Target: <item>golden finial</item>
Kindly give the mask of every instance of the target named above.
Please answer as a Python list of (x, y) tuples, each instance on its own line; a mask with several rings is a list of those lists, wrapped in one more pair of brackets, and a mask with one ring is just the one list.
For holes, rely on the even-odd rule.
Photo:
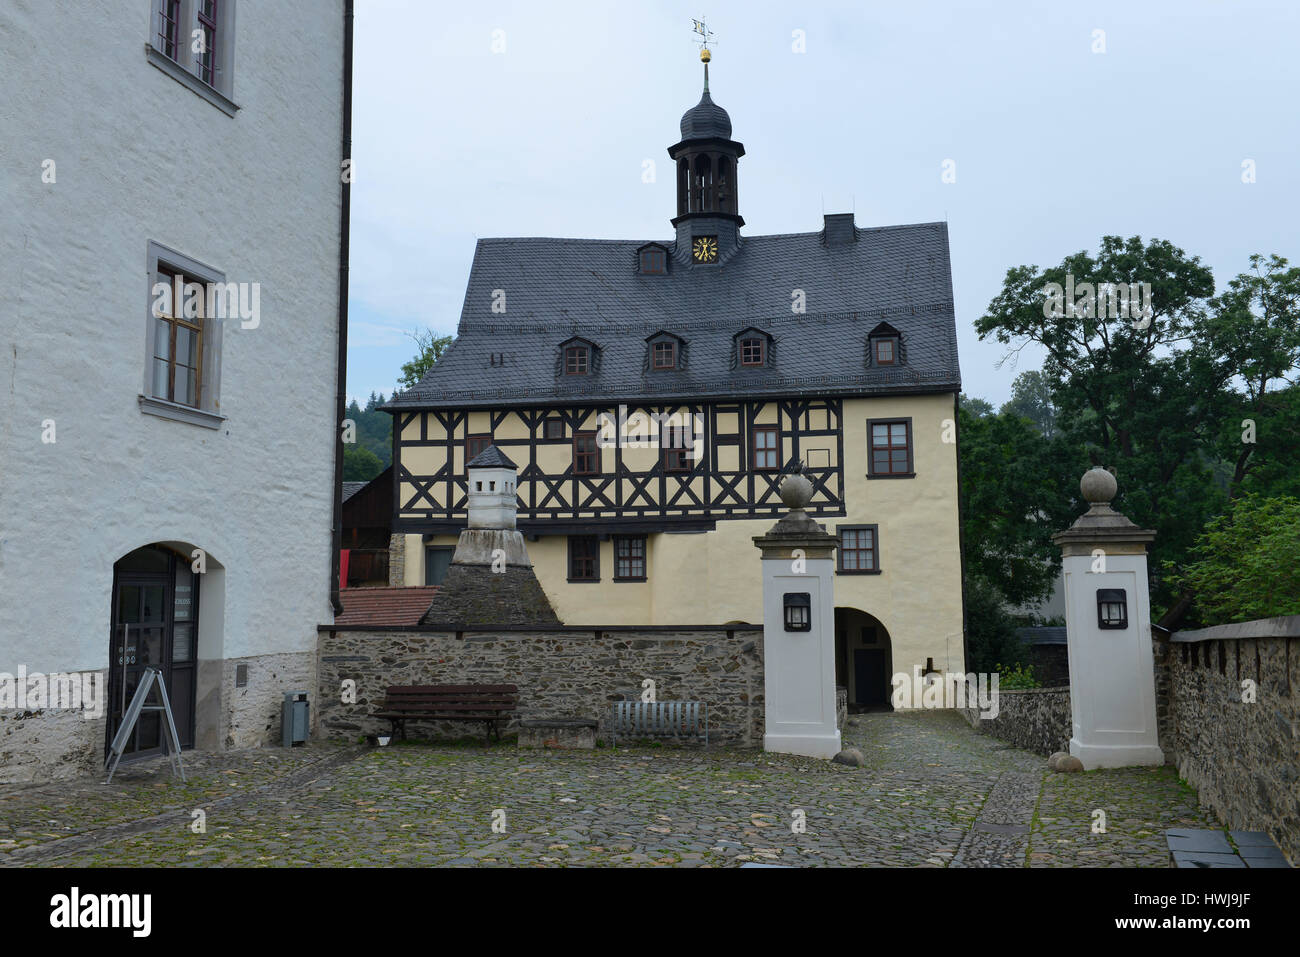
[(710, 50), (706, 47), (702, 47), (700, 54), (700, 60), (706, 64), (710, 62), (711, 58)]

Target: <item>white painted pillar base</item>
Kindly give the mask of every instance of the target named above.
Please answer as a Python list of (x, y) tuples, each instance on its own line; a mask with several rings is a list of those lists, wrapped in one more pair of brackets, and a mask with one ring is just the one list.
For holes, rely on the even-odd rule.
[(764, 735), (764, 750), (768, 752), (784, 753), (819, 758), (831, 758), (842, 750), (840, 733), (837, 729), (832, 735), (814, 733), (802, 734), (777, 734), (769, 733)]
[(1160, 747), (1153, 745), (1106, 745), (1084, 744), (1072, 737), (1069, 743), (1069, 753), (1080, 760), (1086, 770), (1135, 766), (1162, 766), (1165, 762), (1164, 753)]

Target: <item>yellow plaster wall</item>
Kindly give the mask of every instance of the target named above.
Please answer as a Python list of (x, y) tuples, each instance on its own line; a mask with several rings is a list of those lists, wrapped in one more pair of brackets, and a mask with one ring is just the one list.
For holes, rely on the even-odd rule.
[[(859, 608), (877, 618), (888, 632), (895, 671), (907, 671), (931, 658), (940, 670), (964, 670), (955, 444), (943, 442), (946, 421), (955, 418), (954, 397), (950, 395), (848, 399), (843, 404), (845, 515), (822, 520), (831, 533), (840, 524), (878, 524), (881, 574), (835, 576), (835, 606)], [(561, 619), (568, 624), (714, 624), (761, 621), (761, 585), (758, 552), (750, 539), (769, 530), (774, 519), (720, 520), (715, 531), (701, 534), (651, 534), (647, 543), (647, 583), (613, 582), (613, 542), (601, 541), (601, 582), (568, 583), (566, 538), (547, 535), (527, 545), (539, 579)], [(911, 417), (915, 479), (867, 479), (867, 419)], [(560, 472), (572, 460), (570, 443), (540, 444), (538, 457), (544, 468)], [(408, 536), (406, 583), (423, 584), (423, 546), (419, 535)], [(832, 464), (836, 453), (833, 438), (804, 440), (805, 448), (828, 448)], [(740, 450), (724, 445), (719, 451), (719, 464), (726, 469)], [(624, 449), (625, 457), (652, 462), (658, 451)], [(613, 449), (602, 450), (602, 469), (613, 469)], [(769, 404), (759, 422), (776, 421), (776, 404)], [(455, 544), (455, 536), (438, 536), (438, 544)], [(514, 416), (507, 420), (524, 435), (522, 423)], [(594, 415), (582, 427), (596, 428)]]

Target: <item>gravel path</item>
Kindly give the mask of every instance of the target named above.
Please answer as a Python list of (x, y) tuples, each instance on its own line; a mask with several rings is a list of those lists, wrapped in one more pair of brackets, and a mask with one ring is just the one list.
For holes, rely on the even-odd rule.
[[(186, 755), (188, 784), (173, 781), (164, 762), (127, 767), (106, 787), (100, 777), (42, 787), (0, 789), (0, 866), (439, 866), (733, 866), (748, 861), (808, 866), (1167, 866), (1164, 828), (1216, 826), (1169, 767), (1059, 775), (1046, 772), (1044, 759), (977, 733), (951, 712), (911, 712), (854, 716), (844, 738), (867, 757), (863, 768), (754, 751), (661, 747), (571, 752), (518, 750), (510, 743), (496, 746), (412, 745), (369, 750), (319, 744), (289, 751), (275, 748), (215, 755)], [(1093, 833), (1098, 808), (1105, 812), (1105, 833)], [(192, 829), (197, 810), (207, 815), (204, 833)]]

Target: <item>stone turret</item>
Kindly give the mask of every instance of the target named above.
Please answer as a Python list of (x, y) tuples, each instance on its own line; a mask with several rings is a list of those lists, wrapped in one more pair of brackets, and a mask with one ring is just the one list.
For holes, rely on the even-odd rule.
[(489, 627), (499, 625), (561, 624), (537, 579), (521, 533), (516, 529), (517, 511), (516, 487), (518, 467), (496, 447), (491, 445), (468, 463), (468, 527), (461, 532), (447, 575), (421, 621), (423, 625), (470, 627)]

